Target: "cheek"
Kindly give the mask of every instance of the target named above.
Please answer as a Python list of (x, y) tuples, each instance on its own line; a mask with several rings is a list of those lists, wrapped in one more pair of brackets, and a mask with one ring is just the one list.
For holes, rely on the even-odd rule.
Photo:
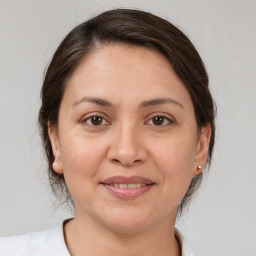
[(176, 198), (178, 202), (183, 198), (191, 182), (193, 176), (193, 172), (195, 155), (195, 141), (187, 139), (179, 139), (177, 135), (177, 137), (169, 140), (159, 146), (154, 147), (154, 152), (151, 154), (154, 155), (154, 162), (156, 166), (160, 173), (163, 185), (163, 189), (165, 194), (170, 197)]
[(66, 182), (69, 188), (69, 190), (78, 189), (78, 184), (85, 189), (89, 187), (87, 183), (95, 183), (96, 176), (105, 153), (101, 143), (94, 139), (93, 141), (87, 138), (84, 138), (80, 135), (69, 135), (71, 136), (66, 136), (64, 140), (62, 140), (63, 144), (61, 146), (62, 149), (61, 154), (62, 161), (64, 174)]
[(174, 173), (188, 172), (193, 170), (193, 164), (195, 159), (196, 147), (196, 139), (192, 139), (191, 140), (192, 136), (187, 136), (191, 138), (181, 138), (178, 136), (173, 136), (173, 138), (169, 138), (164, 141), (160, 143), (155, 143), (152, 149), (151, 154), (154, 158), (154, 160), (157, 165), (158, 169), (168, 170)]

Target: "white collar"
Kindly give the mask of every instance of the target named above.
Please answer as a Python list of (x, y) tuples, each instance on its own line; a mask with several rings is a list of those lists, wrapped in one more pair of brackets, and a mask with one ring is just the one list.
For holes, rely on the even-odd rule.
[(179, 242), (181, 250), (181, 256), (197, 256), (197, 255), (189, 245), (187, 241), (181, 233), (176, 227), (175, 230), (175, 236)]
[[(179, 242), (181, 250), (181, 256), (197, 256), (195, 252), (193, 250), (189, 245), (187, 241), (181, 233), (176, 227), (175, 229), (175, 236)], [(62, 238), (65, 245), (67, 252), (68, 250), (65, 243), (64, 234), (64, 224), (68, 221), (72, 219), (68, 219), (64, 221), (61, 227)]]
[[(0, 238), (0, 255), (3, 256), (17, 255), (22, 256), (60, 256), (71, 256), (68, 250), (65, 242), (64, 233), (64, 224), (69, 220), (65, 220), (61, 225), (55, 228), (50, 229), (36, 232), (29, 233), (17, 236), (10, 237)], [(175, 235), (180, 245), (182, 252), (181, 256), (197, 256), (190, 247), (187, 242), (179, 231), (175, 228)]]

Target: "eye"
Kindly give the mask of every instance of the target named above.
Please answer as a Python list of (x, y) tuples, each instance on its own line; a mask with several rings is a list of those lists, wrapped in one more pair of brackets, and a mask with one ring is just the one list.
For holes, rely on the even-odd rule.
[(163, 126), (170, 125), (168, 124), (174, 123), (171, 119), (166, 117), (162, 115), (157, 115), (153, 117), (147, 122), (147, 123), (151, 125), (158, 126)]
[(100, 126), (107, 125), (110, 123), (103, 118), (103, 117), (96, 115), (92, 116), (91, 116), (84, 119), (82, 121), (83, 124), (88, 124), (90, 126)]

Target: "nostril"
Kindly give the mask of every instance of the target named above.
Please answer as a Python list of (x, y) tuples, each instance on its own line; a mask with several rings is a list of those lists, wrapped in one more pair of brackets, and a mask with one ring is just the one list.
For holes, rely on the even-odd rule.
[(123, 160), (119, 159), (121, 160), (115, 158), (113, 160), (112, 158), (112, 163), (119, 164), (126, 166), (131, 166), (135, 164), (138, 164), (142, 161), (140, 159), (132, 160), (131, 161), (122, 159)]

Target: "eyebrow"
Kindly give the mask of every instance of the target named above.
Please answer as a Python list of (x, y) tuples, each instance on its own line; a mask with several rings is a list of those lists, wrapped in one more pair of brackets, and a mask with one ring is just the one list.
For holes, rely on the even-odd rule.
[(141, 108), (143, 108), (151, 106), (166, 104), (174, 104), (182, 108), (184, 108), (184, 106), (179, 102), (173, 99), (169, 98), (156, 98), (158, 99), (147, 100), (149, 101), (144, 101), (138, 106)]
[(82, 99), (78, 100), (73, 103), (73, 107), (74, 107), (82, 103), (87, 102), (102, 106), (109, 107), (113, 107), (113, 104), (110, 102), (104, 99), (95, 97), (83, 97)]
[[(152, 106), (167, 104), (174, 104), (182, 108), (184, 108), (184, 106), (179, 102), (173, 99), (169, 98), (155, 98), (157, 99), (146, 100), (148, 101), (143, 101), (139, 106), (139, 108), (144, 108)], [(83, 97), (82, 99), (78, 100), (73, 103), (73, 107), (75, 107), (80, 104), (86, 102), (92, 103), (98, 105), (108, 107), (113, 107), (114, 105), (110, 102), (108, 100), (96, 97)]]

